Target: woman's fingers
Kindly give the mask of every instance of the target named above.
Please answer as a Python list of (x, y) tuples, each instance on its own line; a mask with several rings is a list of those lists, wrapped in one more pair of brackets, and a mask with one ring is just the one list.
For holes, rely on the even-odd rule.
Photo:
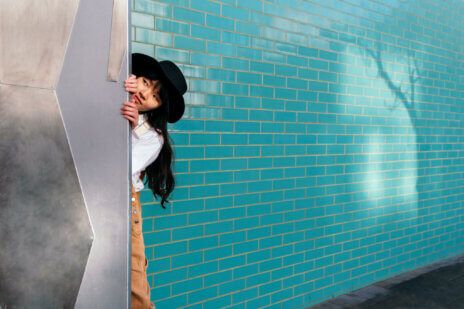
[(126, 91), (129, 92), (133, 93), (137, 91), (137, 83), (135, 75), (131, 75), (130, 77), (125, 80), (124, 85)]
[(136, 126), (138, 122), (138, 108), (137, 110), (136, 105), (134, 102), (126, 101), (121, 108), (121, 113), (123, 117), (130, 121), (132, 127)]
[(123, 104), (123, 106), (127, 106), (129, 107), (136, 108), (136, 105), (134, 101), (132, 100), (130, 101), (125, 101)]
[(125, 83), (126, 86), (130, 86), (135, 87), (137, 84), (138, 83), (134, 80), (126, 80)]
[(138, 114), (138, 111), (136, 110), (131, 109), (127, 108), (125, 108), (121, 110), (123, 114), (134, 115), (132, 116), (136, 117), (134, 116)]
[(137, 92), (137, 88), (136, 86), (132, 86), (128, 85), (130, 86), (125, 86), (125, 90), (128, 92), (133, 93)]
[(125, 118), (131, 122), (133, 123), (135, 120), (135, 118), (131, 116), (127, 115), (124, 115), (124, 119)]
[(128, 113), (124, 113), (123, 111), (122, 115), (123, 113), (123, 117), (132, 122), (136, 119), (135, 118), (134, 115)]
[(134, 127), (135, 127), (138, 121), (138, 115), (136, 115), (132, 113), (124, 112), (122, 112), (124, 118), (128, 120), (133, 128)]
[(125, 84), (136, 84), (137, 80), (136, 82), (136, 79), (133, 79), (129, 78), (125, 80)]
[(136, 81), (136, 76), (132, 74), (125, 80), (128, 81)]
[(121, 112), (125, 114), (129, 114), (134, 116), (138, 114), (138, 110), (131, 107), (125, 106), (121, 108)]

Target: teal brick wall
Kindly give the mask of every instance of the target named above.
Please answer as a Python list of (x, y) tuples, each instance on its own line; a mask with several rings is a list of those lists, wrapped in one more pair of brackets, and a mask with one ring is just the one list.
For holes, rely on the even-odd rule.
[(189, 88), (185, 118), (169, 127), (174, 144), (176, 160), (174, 167), (177, 183), (171, 205), (164, 211), (146, 189), (142, 194), (145, 237), (152, 297), (158, 308), (302, 308), (435, 261), (464, 252), (464, 171), (463, 167), (464, 73), (464, 5), (462, 1), (379, 1), (367, 0), (281, 1), (226, 0), (222, 1), (176, 0), (167, 1), (133, 0), (132, 51), (178, 62), (187, 77)]

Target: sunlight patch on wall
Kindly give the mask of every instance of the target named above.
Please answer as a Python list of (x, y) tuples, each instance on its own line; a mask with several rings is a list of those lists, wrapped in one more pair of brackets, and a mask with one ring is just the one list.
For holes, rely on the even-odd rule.
[(363, 191), (359, 194), (364, 199), (361, 203), (370, 216), (379, 216), (378, 223), (394, 222), (407, 218), (417, 218), (417, 158), (416, 131), (414, 127), (414, 120), (411, 115), (415, 115), (414, 97), (417, 90), (417, 85), (410, 85), (409, 75), (412, 71), (410, 57), (379, 50), (369, 51), (362, 47), (348, 48), (346, 53), (341, 57), (341, 61), (346, 67), (346, 74), (340, 74), (340, 83), (344, 92), (339, 98), (340, 112), (352, 116), (355, 122), (351, 125), (362, 127), (354, 135), (354, 143), (362, 147), (361, 153), (346, 153), (357, 156), (355, 164), (359, 164), (360, 168), (352, 168), (351, 179), (358, 185), (353, 185), (352, 191)]

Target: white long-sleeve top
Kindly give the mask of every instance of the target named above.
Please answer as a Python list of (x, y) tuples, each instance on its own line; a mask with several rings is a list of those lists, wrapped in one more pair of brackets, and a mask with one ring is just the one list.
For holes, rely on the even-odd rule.
[(136, 192), (141, 191), (144, 187), (143, 180), (139, 178), (141, 174), (145, 169), (146, 167), (156, 160), (160, 152), (164, 142), (162, 134), (157, 132), (154, 128), (148, 126), (145, 115), (141, 114), (139, 116), (138, 126), (132, 130), (131, 138), (132, 144), (132, 183)]

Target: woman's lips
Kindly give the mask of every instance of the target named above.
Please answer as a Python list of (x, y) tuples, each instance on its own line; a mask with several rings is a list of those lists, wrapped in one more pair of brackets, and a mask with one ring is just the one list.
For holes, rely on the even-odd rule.
[(133, 97), (136, 102), (136, 103), (141, 104), (141, 101), (137, 94), (134, 94)]

